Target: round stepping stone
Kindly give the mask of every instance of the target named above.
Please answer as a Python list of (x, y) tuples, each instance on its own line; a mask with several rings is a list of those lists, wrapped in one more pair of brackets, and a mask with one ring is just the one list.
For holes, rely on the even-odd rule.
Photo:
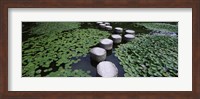
[(123, 32), (123, 28), (117, 27), (115, 29), (115, 33), (122, 33)]
[(128, 34), (135, 34), (135, 31), (133, 30), (126, 30), (125, 33)]
[(105, 60), (106, 58), (106, 50), (102, 48), (98, 47), (95, 47), (90, 50), (90, 55), (91, 59), (97, 62), (100, 62)]
[(106, 28), (105, 26), (106, 30), (112, 30), (112, 26), (106, 26)]
[(103, 24), (105, 24), (105, 25), (109, 26), (111, 24), (107, 22)]
[(98, 24), (102, 24), (104, 22), (95, 22)]
[(99, 24), (100, 28), (105, 29), (106, 25), (104, 24)]
[(100, 46), (105, 49), (107, 50), (111, 50), (113, 46), (113, 41), (110, 39), (102, 39), (100, 42)]
[(125, 34), (124, 37), (125, 41), (129, 41), (133, 40), (135, 36), (132, 34)]
[(115, 34), (114, 34), (111, 36), (114, 43), (121, 43), (122, 39), (121, 35)]
[(114, 66), (116, 65), (109, 61), (104, 61), (100, 62), (97, 66), (97, 73), (102, 77), (117, 77), (118, 73), (118, 70), (116, 66)]

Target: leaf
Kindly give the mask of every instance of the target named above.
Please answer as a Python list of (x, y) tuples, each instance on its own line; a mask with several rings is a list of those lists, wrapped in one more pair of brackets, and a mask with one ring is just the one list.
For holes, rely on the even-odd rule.
[[(117, 48), (115, 50), (115, 56), (117, 56), (120, 61), (120, 65), (122, 65), (125, 72), (125, 73), (129, 73), (125, 75), (127, 75), (136, 77), (139, 76), (157, 76), (162, 77), (169, 76), (173, 76), (177, 77), (177, 71), (176, 74), (173, 70), (169, 71), (165, 72), (167, 73), (161, 74), (165, 71), (160, 71), (161, 69), (166, 67), (170, 69), (171, 68), (172, 70), (172, 67), (178, 70), (178, 57), (174, 57), (174, 56), (178, 56), (178, 46), (177, 39), (173, 37), (167, 36), (157, 36), (145, 35), (145, 36), (138, 38), (137, 38), (131, 42), (125, 43), (127, 44), (122, 44)], [(171, 49), (172, 47), (173, 49), (173, 50)], [(156, 46), (155, 44), (156, 41)]]
[[(66, 74), (64, 71), (64, 73), (58, 70), (59, 71), (54, 71), (48, 75), (46, 75), (50, 77), (61, 76), (74, 76), (73, 73), (71, 65), (74, 63), (76, 63), (81, 60), (77, 57), (83, 56), (87, 54), (91, 46), (93, 46), (97, 44), (101, 38), (106, 38), (110, 35), (109, 33), (105, 31), (101, 31), (97, 29), (77, 29), (73, 31), (69, 32), (60, 32), (63, 28), (60, 23), (51, 23), (45, 22), (45, 24), (39, 23), (41, 27), (36, 27), (32, 33), (35, 34), (33, 33), (39, 32), (44, 33), (43, 35), (39, 35), (35, 37), (30, 38), (26, 41), (22, 43), (22, 62), (23, 66), (22, 70), (23, 76), (30, 77), (34, 77), (34, 72), (37, 68), (39, 66), (46, 68), (48, 68), (44, 71), (52, 71), (51, 67), (50, 69), (50, 63), (55, 62), (57, 67), (55, 68), (61, 67), (63, 63), (66, 70)], [(90, 76), (88, 75), (90, 74), (85, 71), (80, 71), (78, 75), (81, 76)], [(75, 60), (70, 60), (74, 57), (78, 59)], [(49, 30), (48, 31), (49, 28), (55, 28), (55, 32), (53, 29)], [(31, 46), (30, 49), (26, 47)], [(66, 26), (70, 26), (72, 25), (68, 25)], [(66, 29), (69, 27), (65, 27)], [(51, 27), (54, 26), (56, 27)]]

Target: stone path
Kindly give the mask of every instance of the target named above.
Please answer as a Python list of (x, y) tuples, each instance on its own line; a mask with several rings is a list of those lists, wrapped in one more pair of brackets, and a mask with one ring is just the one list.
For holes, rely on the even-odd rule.
[[(97, 73), (102, 77), (117, 77), (118, 75), (118, 70), (114, 63), (113, 63), (109, 61), (103, 61), (106, 59), (105, 54), (108, 54), (102, 50), (105, 49), (107, 51), (111, 50), (112, 52), (113, 45), (113, 41), (116, 44), (118, 44), (122, 42), (122, 39), (124, 39), (124, 41), (128, 42), (134, 39), (135, 31), (133, 30), (125, 30), (125, 34), (123, 38), (122, 36), (124, 35), (122, 35), (124, 31), (123, 28), (119, 27), (115, 27), (114, 29), (114, 33), (112, 33), (111, 37), (112, 39), (105, 38), (101, 40), (100, 41), (100, 46), (102, 49), (97, 49), (97, 47), (92, 48), (90, 54), (91, 59), (97, 62), (98, 62), (97, 67)], [(109, 24), (111, 23), (105, 22), (97, 22), (97, 24), (101, 30), (110, 31), (111, 31), (113, 27)], [(101, 55), (97, 55), (99, 54), (101, 53)], [(104, 52), (103, 54), (102, 51)]]

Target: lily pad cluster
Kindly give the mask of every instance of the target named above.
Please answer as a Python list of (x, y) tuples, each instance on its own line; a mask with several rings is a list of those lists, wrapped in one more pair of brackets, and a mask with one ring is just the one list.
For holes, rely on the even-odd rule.
[(81, 25), (80, 23), (76, 22), (39, 22), (35, 23), (37, 25), (35, 26), (30, 29), (30, 33), (33, 34), (49, 34), (53, 32), (60, 32), (68, 30), (76, 29), (80, 27)]
[[(174, 32), (178, 33), (178, 25), (174, 25), (165, 23), (154, 23), (148, 22), (150, 23), (137, 23), (137, 25), (139, 25), (143, 26), (148, 29), (151, 30), (157, 30), (167, 32)], [(176, 23), (175, 21), (174, 23)]]
[[(78, 57), (86, 55), (88, 52), (90, 47), (96, 45), (99, 41), (99, 40), (103, 38), (107, 38), (110, 34), (108, 32), (102, 31), (95, 29), (76, 29), (76, 30), (68, 32), (52, 32), (47, 35), (41, 35), (37, 37), (33, 37), (23, 42), (22, 49), (22, 73), (24, 77), (45, 76), (64, 76), (64, 77), (68, 76), (72, 77), (77, 76), (90, 76), (88, 71), (86, 72), (82, 70), (74, 70), (74, 72), (71, 68), (71, 64), (75, 63), (79, 61)], [(45, 74), (46, 75), (41, 75), (41, 74)]]
[(86, 72), (80, 69), (75, 70), (71, 70), (71, 68), (67, 69), (59, 68), (60, 69), (56, 72), (52, 72), (48, 75), (46, 76), (49, 77), (67, 77), (65, 76), (70, 77), (92, 77), (88, 74), (90, 74), (90, 71), (88, 71)]
[(124, 76), (127, 77), (177, 77), (178, 75), (178, 39), (177, 37), (163, 36), (155, 36), (147, 35), (139, 38), (137, 38), (131, 42), (125, 44), (121, 44), (117, 49), (116, 47), (115, 55), (119, 58), (120, 62), (121, 66), (122, 65), (125, 72)]

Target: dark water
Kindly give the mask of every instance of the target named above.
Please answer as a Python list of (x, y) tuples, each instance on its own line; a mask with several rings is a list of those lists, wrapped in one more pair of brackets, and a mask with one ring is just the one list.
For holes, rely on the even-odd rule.
[(30, 34), (31, 31), (29, 30), (33, 27), (36, 26), (36, 22), (22, 22), (22, 40), (23, 42), (27, 40), (32, 37), (36, 37), (37, 35)]

